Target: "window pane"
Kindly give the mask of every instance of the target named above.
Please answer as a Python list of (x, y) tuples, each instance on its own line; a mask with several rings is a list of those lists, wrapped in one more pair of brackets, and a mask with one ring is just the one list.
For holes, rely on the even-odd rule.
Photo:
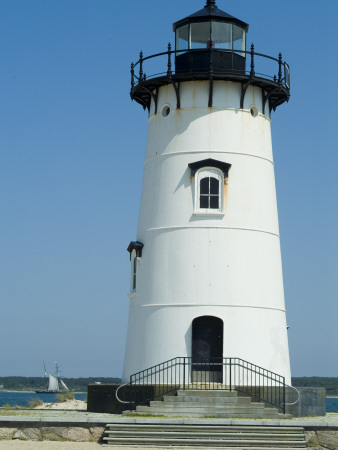
[(191, 47), (192, 49), (203, 48), (210, 46), (210, 22), (206, 22), (208, 23), (199, 23), (191, 24)]
[(200, 182), (200, 194), (209, 194), (209, 177), (205, 177), (207, 178), (203, 178)]
[(210, 208), (213, 209), (218, 209), (219, 207), (219, 197), (218, 195), (216, 196), (211, 196), (210, 199)]
[(209, 197), (207, 196), (200, 196), (200, 208), (206, 209), (209, 208), (209, 203), (208, 205), (209, 201), (208, 203)]
[(133, 277), (133, 290), (136, 290), (136, 273)]
[(216, 178), (212, 178), (211, 176), (210, 181), (210, 194), (219, 194), (219, 182)]
[[(245, 50), (245, 30), (235, 25), (233, 25), (233, 49), (236, 50)], [(241, 56), (245, 57), (245, 54), (241, 53), (239, 53)]]
[(176, 30), (176, 49), (179, 50), (183, 50), (188, 49), (189, 45), (189, 30), (188, 25), (186, 25)]
[(213, 44), (215, 48), (230, 49), (232, 48), (232, 24), (226, 23), (216, 22), (212, 22), (212, 38)]

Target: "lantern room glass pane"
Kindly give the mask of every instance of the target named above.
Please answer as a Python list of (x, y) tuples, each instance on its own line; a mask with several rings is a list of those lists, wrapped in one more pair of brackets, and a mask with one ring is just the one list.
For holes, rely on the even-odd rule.
[[(245, 39), (245, 30), (235, 25), (233, 25), (233, 49), (237, 51), (238, 50), (246, 51), (245, 50), (246, 46)], [(239, 53), (243, 56), (245, 56), (245, 54), (241, 53)]]
[(189, 25), (186, 25), (176, 30), (176, 50), (185, 50), (189, 48)]
[(213, 44), (214, 48), (232, 49), (232, 45), (233, 33), (232, 29), (233, 25), (229, 23), (216, 22), (212, 22), (212, 32), (211, 37)]
[(209, 48), (211, 44), (211, 24), (210, 22), (206, 22), (204, 23), (192, 23), (190, 27), (191, 29), (191, 49)]

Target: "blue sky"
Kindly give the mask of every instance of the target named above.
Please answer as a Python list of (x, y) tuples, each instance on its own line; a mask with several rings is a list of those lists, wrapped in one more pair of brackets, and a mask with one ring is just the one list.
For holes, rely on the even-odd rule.
[[(136, 233), (147, 128), (147, 115), (140, 106), (129, 99), (131, 60), (137, 60), (139, 51), (149, 54), (165, 51), (169, 41), (174, 43), (171, 23), (203, 7), (205, 0), (138, 1), (91, 0), (1, 0), (0, 7), (0, 192), (0, 376), (11, 375), (38, 376), (42, 374), (42, 358), (50, 368), (58, 360), (65, 376), (121, 376), (127, 324), (129, 279), (129, 260), (126, 248)], [(291, 100), (272, 115), (272, 127), (289, 337), (292, 375), (338, 376), (338, 287), (338, 263), (337, 112), (338, 89), (335, 79), (338, 69), (336, 24), (338, 19), (338, 2), (330, 0), (285, 0), (281, 3), (268, 0), (217, 0), (220, 8), (250, 24), (248, 43), (254, 42), (256, 51), (276, 56), (280, 50), (291, 68)]]

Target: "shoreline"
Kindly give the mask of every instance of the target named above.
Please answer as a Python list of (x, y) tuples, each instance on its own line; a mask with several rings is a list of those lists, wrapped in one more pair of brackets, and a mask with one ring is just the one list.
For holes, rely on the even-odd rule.
[[(27, 393), (32, 394), (30, 393), (36, 394), (35, 390), (15, 390), (9, 390), (2, 389), (0, 390), (0, 394), (3, 393)], [(87, 394), (87, 392), (85, 391), (68, 391), (75, 395), (76, 394)], [(57, 394), (59, 393), (55, 393), (53, 394)], [(64, 392), (59, 392), (62, 393)]]

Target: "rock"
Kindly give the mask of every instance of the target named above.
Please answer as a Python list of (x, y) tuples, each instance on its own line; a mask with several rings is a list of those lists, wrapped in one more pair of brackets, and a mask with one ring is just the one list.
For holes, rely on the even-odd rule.
[(91, 434), (89, 430), (85, 428), (79, 427), (43, 427), (42, 432), (43, 440), (56, 441), (62, 441), (85, 442), (89, 442), (91, 439)]
[(41, 432), (39, 428), (23, 428), (16, 430), (16, 431), (13, 436), (13, 439), (24, 440), (40, 441), (42, 440), (42, 436)]
[(104, 427), (93, 427), (89, 429), (89, 430), (92, 436), (91, 441), (94, 442), (98, 442), (102, 441), (102, 439), (104, 431)]
[(309, 448), (315, 448), (319, 446), (318, 438), (316, 432), (312, 431), (305, 431), (305, 439)]
[(338, 431), (318, 431), (317, 434), (319, 443), (324, 449), (333, 450), (338, 450)]
[(1, 426), (0, 431), (0, 441), (3, 440), (12, 440), (14, 433), (18, 430), (15, 428), (2, 428)]

